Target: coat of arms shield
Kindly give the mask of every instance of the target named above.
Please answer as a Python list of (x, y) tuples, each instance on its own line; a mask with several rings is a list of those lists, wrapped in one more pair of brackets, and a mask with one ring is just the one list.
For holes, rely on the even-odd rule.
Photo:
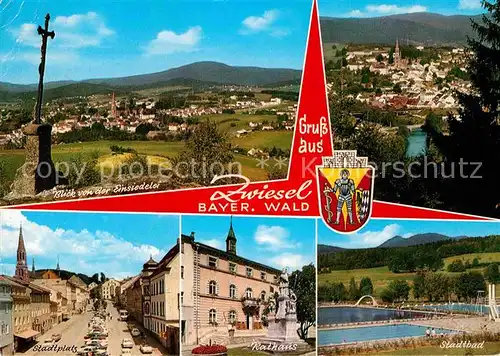
[(368, 157), (357, 157), (357, 152), (352, 150), (339, 150), (334, 152), (333, 157), (323, 157), (323, 166), (317, 167), (318, 187), (320, 209), (323, 220), (331, 229), (339, 233), (352, 233), (362, 228), (368, 221), (371, 215), (372, 209), (374, 178), (374, 168), (368, 164)]

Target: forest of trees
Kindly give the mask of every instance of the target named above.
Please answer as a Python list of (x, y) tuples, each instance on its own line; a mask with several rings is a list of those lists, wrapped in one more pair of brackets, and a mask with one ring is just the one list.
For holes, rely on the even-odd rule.
[(347, 249), (334, 252), (319, 254), (318, 259), (319, 273), (327, 273), (333, 270), (343, 270), (369, 268), (388, 266), (390, 270), (396, 273), (401, 272), (412, 272), (424, 268), (436, 271), (443, 267), (442, 259), (453, 256), (472, 253), (500, 252), (500, 236), (494, 234), (493, 236), (456, 239), (452, 239), (420, 245), (407, 247), (385, 248)]
[[(500, 267), (498, 263), (492, 263), (482, 271), (471, 271), (455, 275), (451, 275), (429, 271), (419, 271), (413, 278), (408, 281), (404, 280), (392, 280), (388, 284), (376, 297), (384, 302), (390, 303), (407, 301), (411, 299), (433, 302), (441, 302), (453, 300), (470, 302), (473, 298), (477, 297), (477, 291), (486, 289), (486, 283), (500, 283)], [(347, 288), (342, 282), (335, 282), (320, 284), (318, 288), (318, 302), (356, 302), (361, 296), (368, 295), (374, 295), (373, 284), (370, 278), (362, 277), (358, 285), (353, 276), (350, 280)]]

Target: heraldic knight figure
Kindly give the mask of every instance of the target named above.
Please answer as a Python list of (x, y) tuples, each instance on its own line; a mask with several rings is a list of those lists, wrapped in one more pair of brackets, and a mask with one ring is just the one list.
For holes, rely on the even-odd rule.
[(338, 199), (335, 224), (340, 224), (340, 219), (341, 211), (345, 203), (346, 204), (349, 220), (349, 224), (354, 224), (353, 217), (352, 206), (353, 196), (355, 192), (355, 184), (353, 179), (349, 178), (350, 174), (348, 169), (343, 169), (339, 178), (335, 181), (334, 185), (335, 186), (331, 189), (335, 195), (339, 191)]

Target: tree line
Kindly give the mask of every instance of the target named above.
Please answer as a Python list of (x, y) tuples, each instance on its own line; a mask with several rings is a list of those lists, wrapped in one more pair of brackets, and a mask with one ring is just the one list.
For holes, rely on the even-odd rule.
[(419, 269), (426, 268), (432, 270), (440, 270), (443, 266), (442, 259), (453, 256), (474, 253), (500, 252), (500, 236), (494, 234), (493, 236), (464, 238), (460, 239), (449, 239), (416, 246), (385, 248), (348, 249), (327, 253), (318, 254), (319, 273), (327, 273), (333, 270), (344, 270), (370, 268), (388, 266), (391, 271), (396, 272), (413, 272)]
[[(471, 271), (457, 275), (448, 275), (444, 273), (439, 273), (431, 271), (420, 271), (410, 280), (412, 284), (405, 280), (392, 280), (380, 293), (377, 297), (384, 302), (393, 303), (408, 301), (412, 292), (414, 300), (425, 300), (431, 302), (441, 302), (453, 300), (469, 302), (476, 298), (479, 291), (486, 291), (486, 283), (500, 283), (500, 267), (498, 263), (492, 263), (482, 271)], [(318, 300), (321, 302), (353, 302), (359, 300), (360, 297), (366, 295), (373, 295), (373, 284), (370, 278), (364, 276), (358, 285), (352, 276), (347, 289), (342, 282), (336, 282), (323, 284), (318, 287)]]

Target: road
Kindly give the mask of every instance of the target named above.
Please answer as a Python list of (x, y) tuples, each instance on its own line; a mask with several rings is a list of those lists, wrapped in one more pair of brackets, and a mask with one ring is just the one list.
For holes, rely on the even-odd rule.
[[(61, 323), (49, 330), (44, 334), (38, 337), (39, 343), (30, 348), (29, 350), (23, 353), (15, 353), (30, 356), (58, 356), (75, 354), (77, 349), (84, 345), (84, 337), (87, 333), (88, 329), (88, 323), (93, 316), (93, 312), (86, 312), (78, 315), (73, 315), (70, 320)], [(133, 338), (130, 333), (127, 327), (127, 322), (123, 321), (119, 321), (119, 315), (117, 309), (113, 306), (111, 302), (107, 302), (107, 312), (112, 316), (106, 320), (106, 326), (108, 330), (108, 352), (110, 356), (121, 356), (121, 343), (124, 338), (128, 338), (134, 341), (134, 346), (131, 350), (131, 356), (141, 355), (140, 348), (141, 338)], [(51, 335), (61, 333), (62, 338), (57, 344), (59, 351), (47, 351), (39, 349), (44, 340), (51, 337)], [(147, 337), (147, 343), (153, 347), (153, 356), (157, 356), (166, 355), (165, 351), (157, 341), (151, 337)]]

